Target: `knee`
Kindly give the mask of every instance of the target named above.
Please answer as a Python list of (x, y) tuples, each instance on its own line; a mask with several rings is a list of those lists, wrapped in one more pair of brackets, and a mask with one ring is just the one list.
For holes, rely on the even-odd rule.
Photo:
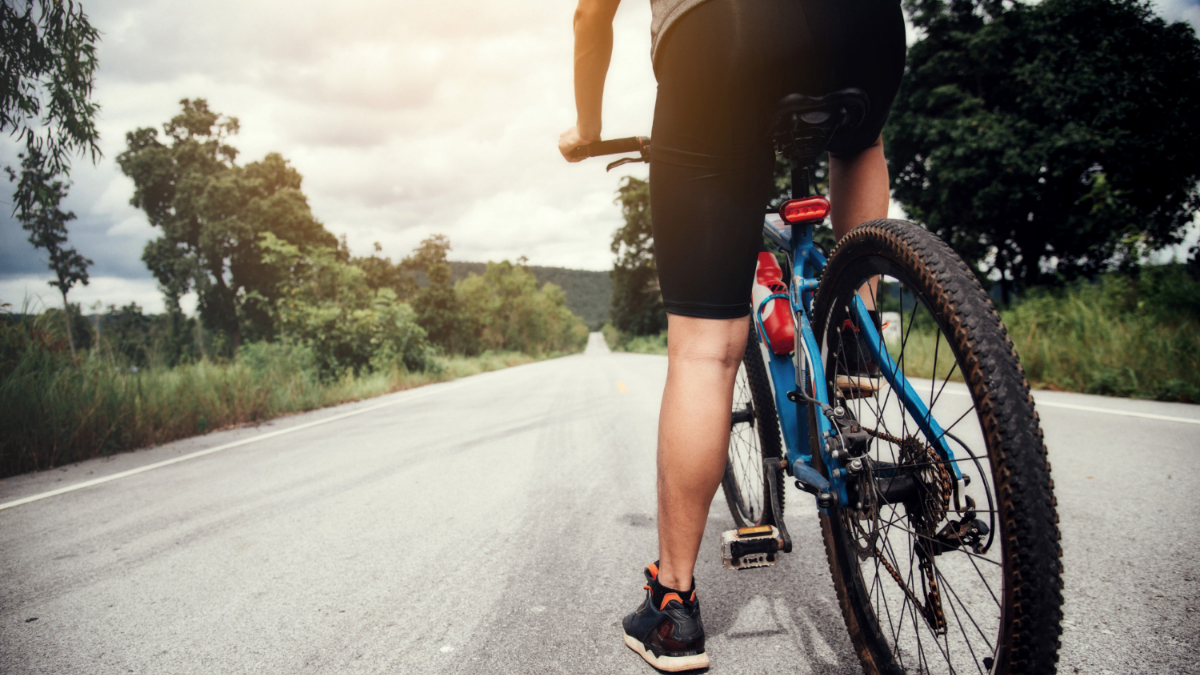
[(728, 320), (717, 320), (669, 315), (668, 336), (668, 356), (673, 362), (682, 363), (703, 364), (729, 371), (736, 371), (743, 357), (748, 333), (748, 318)]
[(677, 363), (702, 364), (728, 371), (735, 371), (741, 362), (744, 349), (744, 339), (740, 348), (729, 342), (692, 343), (677, 349), (669, 349), (668, 354), (669, 358)]

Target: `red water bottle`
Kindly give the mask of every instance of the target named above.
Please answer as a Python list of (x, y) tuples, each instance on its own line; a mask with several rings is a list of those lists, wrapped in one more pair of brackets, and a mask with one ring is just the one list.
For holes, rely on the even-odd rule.
[[(774, 354), (785, 355), (794, 351), (795, 333), (794, 319), (791, 314), (789, 300), (785, 297), (778, 297), (763, 303), (770, 295), (778, 293), (787, 295), (787, 286), (783, 282), (783, 274), (776, 258), (772, 253), (764, 251), (759, 253), (755, 281), (752, 289), (753, 317), (761, 316), (762, 326), (765, 330), (767, 345)], [(758, 310), (762, 307), (760, 315)]]

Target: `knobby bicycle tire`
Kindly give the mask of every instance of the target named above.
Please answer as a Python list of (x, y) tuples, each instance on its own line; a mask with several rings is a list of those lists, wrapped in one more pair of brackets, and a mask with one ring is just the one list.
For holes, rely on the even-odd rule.
[[(776, 514), (770, 504), (769, 485), (766, 481), (762, 463), (763, 458), (780, 457), (781, 444), (778, 420), (770, 383), (755, 329), (752, 324), (742, 362), (742, 370), (735, 385), (734, 398), (734, 414), (727, 462), (722, 482), (723, 491), (732, 516), (739, 528), (774, 523), (782, 516), (782, 474), (776, 474), (777, 488), (781, 500), (780, 513)], [(748, 412), (753, 419), (738, 424), (738, 412)]]
[[(937, 323), (929, 406), (937, 403), (958, 367), (966, 390), (959, 398), (978, 421), (979, 430), (962, 427), (977, 435), (987, 458), (955, 454), (961, 468), (973, 460), (984, 489), (994, 492), (992, 550), (976, 561), (966, 548), (934, 551), (935, 542), (916, 525), (924, 493), (899, 507), (891, 501), (890, 525), (877, 506), (856, 512), (844, 507), (820, 517), (829, 565), (845, 622), (865, 673), (939, 672), (932, 661), (944, 656), (948, 672), (1055, 673), (1061, 629), (1062, 573), (1056, 506), (1047, 452), (1024, 371), (1000, 318), (974, 274), (943, 241), (920, 227), (904, 221), (880, 220), (859, 225), (838, 243), (821, 278), (814, 304), (813, 326), (826, 360), (830, 398), (875, 420), (874, 453), (890, 446), (877, 431), (889, 412), (888, 401), (859, 394), (837, 385), (838, 354), (847, 354), (843, 344), (850, 300), (871, 276), (897, 284), (901, 322), (910, 315), (908, 331), (895, 340), (902, 355), (894, 357), (902, 365), (920, 306)], [(1001, 592), (992, 594), (997, 631), (989, 641), (988, 627), (963, 622), (959, 606), (974, 623), (969, 607), (938, 568), (966, 559), (990, 592), (987, 574), (1000, 578)], [(952, 662), (949, 633), (956, 619), (969, 649), (973, 640), (992, 649), (991, 656), (958, 650), (958, 667)], [(889, 555), (880, 546), (891, 547), (891, 568), (904, 565), (888, 538), (898, 534), (909, 542), (908, 579), (887, 569)], [(942, 335), (955, 360), (937, 394), (939, 347)], [(924, 454), (921, 463), (911, 463), (918, 487), (941, 461)], [(894, 444), (904, 452), (933, 452), (932, 445), (921, 439)], [(924, 560), (932, 560), (930, 577), (949, 589), (921, 587)], [(878, 489), (880, 482), (872, 472), (857, 493)], [(885, 602), (888, 593), (904, 599), (897, 613)], [(928, 608), (937, 605), (946, 646), (935, 636), (939, 617)], [(930, 640), (921, 641), (924, 630), (939, 651), (924, 654)], [(814, 452), (818, 470), (829, 473)], [(947, 558), (962, 551), (968, 558)]]

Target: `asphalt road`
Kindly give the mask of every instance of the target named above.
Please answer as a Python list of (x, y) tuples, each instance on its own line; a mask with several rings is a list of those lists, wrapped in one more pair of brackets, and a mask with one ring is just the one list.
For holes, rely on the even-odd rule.
[[(642, 598), (641, 567), (655, 558), (654, 438), (666, 362), (663, 357), (610, 353), (594, 339), (589, 352), (137, 452), (0, 482), (0, 673), (648, 673), (652, 670), (622, 644), (618, 620)], [(1200, 407), (1044, 392), (1037, 396), (1054, 468), (1065, 555), (1066, 619), (1059, 673), (1200, 673), (1200, 424), (1109, 414), (1092, 409), (1200, 420)], [(788, 524), (798, 546), (774, 569), (735, 573), (721, 569), (717, 541), (732, 522), (718, 493), (697, 571), (714, 673), (853, 673), (859, 670), (837, 610), (811, 499), (789, 487)], [(4, 503), (223, 446), (218, 452), (6, 509)]]

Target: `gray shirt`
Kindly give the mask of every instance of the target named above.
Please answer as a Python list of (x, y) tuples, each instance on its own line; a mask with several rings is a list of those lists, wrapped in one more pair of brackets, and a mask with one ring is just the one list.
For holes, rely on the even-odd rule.
[(650, 0), (652, 12), (651, 34), (652, 38), (651, 55), (653, 64), (657, 49), (663, 37), (671, 26), (683, 16), (685, 12), (702, 3), (705, 0)]

